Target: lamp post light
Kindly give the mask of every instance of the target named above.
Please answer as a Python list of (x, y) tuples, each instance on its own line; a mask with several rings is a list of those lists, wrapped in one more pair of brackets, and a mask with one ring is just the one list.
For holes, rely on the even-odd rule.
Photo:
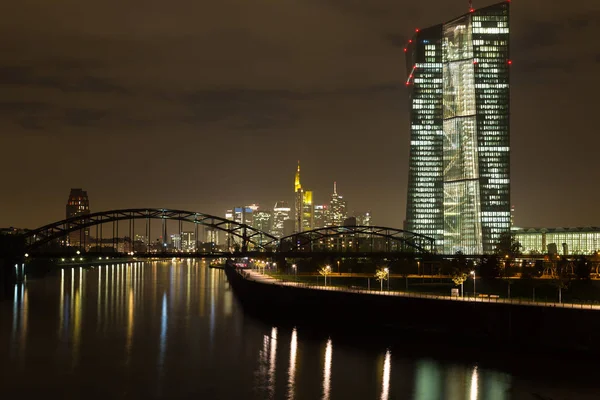
[(80, 251), (78, 249), (76, 252), (77, 255), (80, 255)]
[(331, 268), (328, 264), (326, 267), (326, 274), (324, 275), (325, 279), (325, 286), (327, 286), (327, 280), (326, 282), (327, 274), (329, 274), (331, 270)]
[(297, 281), (297, 266), (296, 264), (292, 264), (292, 268), (294, 271), (295, 277), (295, 281)]
[(387, 278), (387, 290), (389, 291), (390, 288), (389, 287), (390, 281), (389, 283), (390, 279), (390, 272), (389, 268), (385, 267), (387, 268), (384, 268), (384, 270), (386, 274)]
[(474, 270), (473, 269), (470, 273), (473, 277), (474, 294), (474, 297), (476, 297), (476, 274)]

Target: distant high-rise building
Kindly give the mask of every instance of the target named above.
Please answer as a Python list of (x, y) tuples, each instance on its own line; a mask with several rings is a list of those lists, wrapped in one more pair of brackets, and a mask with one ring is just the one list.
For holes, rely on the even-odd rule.
[(341, 195), (337, 194), (337, 184), (338, 183), (334, 182), (334, 188), (333, 193), (331, 196), (329, 216), (329, 221), (328, 226), (342, 226), (344, 221), (347, 217), (347, 207), (346, 202)]
[(408, 230), (434, 238), (439, 251), (450, 255), (460, 251), (469, 254), (492, 253), (502, 235), (510, 231), (510, 114), (509, 1), (471, 11), (446, 23), (417, 31), (405, 49), (407, 57), (407, 85), (410, 95), (410, 130), (411, 134), (406, 222)]
[(294, 183), (295, 205), (295, 231), (300, 232), (313, 229), (313, 215), (314, 211), (313, 206), (313, 192), (309, 190), (304, 190), (301, 185), (300, 180), (300, 164), (298, 161), (298, 165)]
[(273, 214), (272, 235), (279, 238), (285, 236), (285, 220), (292, 220), (291, 213), (291, 209), (286, 201), (277, 201), (273, 209)]
[(329, 205), (314, 205), (313, 225), (313, 229), (317, 229), (326, 227), (328, 222), (329, 216)]
[(273, 212), (267, 210), (263, 210), (257, 209), (253, 214), (253, 228), (266, 233), (270, 233), (272, 231), (273, 221)]
[(358, 226), (371, 226), (372, 224), (372, 215), (370, 211), (366, 211), (368, 212), (361, 213), (357, 213), (355, 214), (356, 218), (356, 221)]
[(252, 226), (253, 222), (253, 216), (255, 204), (254, 206), (235, 207), (226, 211), (225, 218), (236, 222), (240, 224), (244, 224)]
[(302, 231), (307, 231), (313, 229), (314, 221), (314, 213), (313, 196), (313, 192), (309, 190), (303, 192), (302, 215)]
[(170, 243), (171, 247), (175, 250), (182, 250), (182, 244), (181, 235), (179, 234), (171, 234), (170, 237)]
[(217, 246), (220, 244), (219, 237), (219, 230), (215, 228), (212, 228), (207, 226), (204, 230), (205, 234), (205, 242), (207, 243), (211, 243)]
[(181, 250), (186, 251), (194, 251), (196, 248), (196, 243), (195, 232), (191, 231), (183, 231), (185, 232), (181, 232)]
[(302, 187), (300, 181), (300, 163), (298, 160), (297, 172), (296, 170), (294, 185), (294, 204), (295, 226), (295, 232), (302, 232), (302, 222), (303, 200), (303, 192)]
[[(87, 192), (79, 188), (71, 189), (66, 208), (66, 217), (67, 219), (79, 216), (84, 216), (90, 214), (89, 200)], [(72, 232), (68, 235), (68, 246), (84, 247), (90, 244), (89, 241), (89, 228), (85, 228), (85, 229)]]

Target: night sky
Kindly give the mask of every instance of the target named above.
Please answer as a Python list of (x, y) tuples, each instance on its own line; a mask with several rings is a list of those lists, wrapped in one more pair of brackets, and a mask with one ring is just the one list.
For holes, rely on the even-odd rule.
[[(19, 0), (3, 6), (0, 28), (0, 142), (2, 173), (0, 225), (32, 228), (63, 218), (70, 187), (82, 187), (89, 192), (92, 212), (118, 208), (151, 207), (175, 208), (223, 215), (226, 208), (255, 202), (270, 208), (276, 200), (293, 201), (293, 182), (297, 159), (301, 161), (303, 187), (314, 190), (316, 203), (327, 202), (335, 180), (351, 211), (373, 210), (375, 224), (401, 228), (405, 214), (409, 137), (408, 107), (403, 46), (415, 30), (445, 21), (468, 11), (468, 0), (225, 0), (209, 1), (187, 0)], [(542, 0), (512, 0), (512, 203), (516, 206), (515, 223), (519, 226), (599, 226), (600, 174), (597, 161), (600, 144), (597, 119), (600, 103), (600, 0), (570, 2)], [(475, 8), (498, 2), (474, 0)]]

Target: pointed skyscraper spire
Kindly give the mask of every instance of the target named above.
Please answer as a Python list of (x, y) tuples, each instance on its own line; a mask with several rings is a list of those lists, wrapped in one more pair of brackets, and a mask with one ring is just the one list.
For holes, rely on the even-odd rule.
[(300, 188), (301, 190), (300, 177), (300, 162), (298, 159), (297, 173), (296, 171), (295, 180), (295, 187), (294, 191), (297, 192)]
[(333, 193), (334, 195), (337, 194), (337, 182), (334, 181), (334, 189)]

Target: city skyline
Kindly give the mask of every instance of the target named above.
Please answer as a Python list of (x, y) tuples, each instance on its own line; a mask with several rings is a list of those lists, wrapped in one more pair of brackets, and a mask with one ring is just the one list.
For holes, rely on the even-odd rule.
[[(0, 146), (5, 166), (0, 226), (34, 228), (62, 218), (65, 196), (71, 187), (83, 187), (90, 193), (92, 211), (144, 206), (186, 209), (220, 215), (228, 205), (270, 202), (289, 182), (289, 164), (309, 153), (312, 159), (303, 166), (303, 176), (317, 196), (330, 192), (331, 180), (343, 182), (345, 198), (352, 199), (352, 209), (373, 211), (378, 224), (401, 227), (405, 216), (408, 149), (408, 105), (402, 70), (405, 43), (413, 31), (466, 12), (468, 2), (426, 1), (403, 6), (387, 0), (351, 5), (331, 0), (321, 4), (256, 4), (252, 7), (232, 0), (225, 5), (212, 4), (199, 13), (196, 5), (183, 1), (169, 9), (177, 23), (157, 23), (153, 8), (135, 9), (136, 21), (117, 11), (116, 2), (68, 4), (83, 17), (73, 19), (61, 4), (28, 8), (23, 2), (8, 10), (7, 23), (0, 30), (12, 41), (2, 44), (1, 62), (3, 90), (0, 99)], [(600, 32), (592, 21), (600, 12), (597, 1), (580, 1), (577, 8), (534, 0), (512, 2), (512, 198), (516, 226), (573, 226), (600, 225), (593, 200), (598, 195), (595, 183), (600, 173), (591, 166), (600, 138), (593, 134), (595, 94), (600, 89), (596, 71), (600, 57), (592, 41)], [(228, 23), (208, 15), (227, 15), (226, 8), (234, 5), (260, 23), (246, 24), (239, 17)], [(300, 17), (290, 22), (290, 14), (317, 18), (314, 29), (306, 33)], [(475, 9), (487, 6), (497, 1), (474, 1)]]

